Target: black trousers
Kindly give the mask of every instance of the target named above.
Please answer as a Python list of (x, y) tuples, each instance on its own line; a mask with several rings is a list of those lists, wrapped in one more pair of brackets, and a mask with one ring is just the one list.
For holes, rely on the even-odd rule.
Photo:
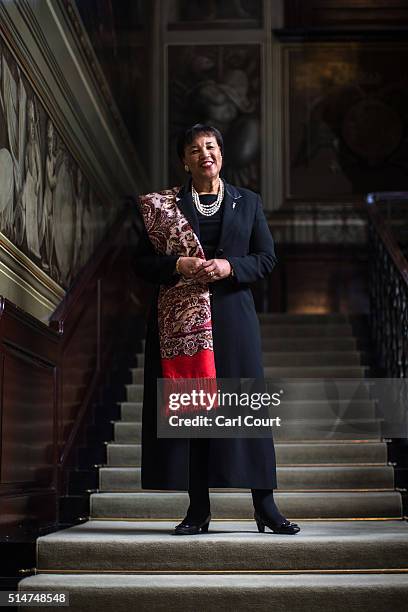
[[(190, 459), (189, 482), (189, 487), (188, 491), (190, 499), (190, 505), (188, 511), (189, 517), (202, 517), (207, 515), (210, 510), (210, 503), (208, 483), (208, 446), (209, 440), (204, 438), (192, 438), (190, 441)], [(273, 497), (273, 489), (251, 489), (252, 497), (255, 508), (259, 508), (263, 503), (270, 513), (276, 520), (282, 516), (277, 509)]]
[(189, 515), (200, 516), (209, 512), (210, 506), (208, 483), (208, 439), (204, 438), (191, 438), (190, 443), (189, 485), (188, 489), (190, 500), (190, 506), (188, 512)]

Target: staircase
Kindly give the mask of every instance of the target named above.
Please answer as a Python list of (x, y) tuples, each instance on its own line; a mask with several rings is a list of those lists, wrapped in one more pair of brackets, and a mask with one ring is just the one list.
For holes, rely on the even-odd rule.
[[(318, 612), (328, 607), (337, 612), (348, 608), (378, 612), (407, 610), (408, 592), (408, 528), (403, 516), (401, 493), (395, 489), (393, 467), (387, 463), (387, 444), (381, 439), (373, 401), (362, 396), (347, 403), (347, 422), (364, 423), (365, 436), (350, 436), (340, 418), (334, 437), (317, 439), (299, 435), (298, 428), (275, 437), (279, 489), (275, 497), (282, 513), (299, 523), (302, 530), (296, 537), (257, 533), (250, 492), (238, 489), (216, 489), (211, 492), (212, 516), (209, 533), (186, 537), (172, 536), (173, 527), (184, 517), (188, 504), (188, 492), (140, 490), (141, 427), (143, 354), (137, 356), (137, 368), (132, 370), (133, 383), (127, 386), (127, 401), (120, 404), (121, 420), (114, 423), (114, 439), (106, 444), (106, 464), (99, 468), (99, 490), (90, 496), (90, 514), (88, 522), (39, 538), (37, 542), (37, 574), (19, 582), (19, 590), (64, 590), (70, 592), (70, 611), (106, 610), (112, 606), (118, 612), (130, 610), (203, 611), (261, 610)], [(346, 315), (262, 315), (261, 322), (266, 377), (321, 378), (359, 378), (368, 375), (367, 357), (358, 332)], [(324, 422), (328, 406), (317, 383), (312, 381), (303, 395), (287, 404), (288, 415), (296, 419), (313, 419), (318, 424)]]

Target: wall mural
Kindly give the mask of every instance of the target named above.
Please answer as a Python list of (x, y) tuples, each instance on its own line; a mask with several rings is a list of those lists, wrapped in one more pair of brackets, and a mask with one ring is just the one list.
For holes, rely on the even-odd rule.
[(185, 180), (185, 175), (175, 153), (177, 137), (180, 132), (196, 122), (207, 123), (217, 127), (223, 135), (225, 145), (223, 175), (228, 182), (259, 191), (261, 182), (260, 171), (260, 50), (258, 45), (215, 45), (211, 46), (175, 46), (169, 48), (169, 130), (170, 138), (169, 161), (170, 184), (179, 184)]
[(288, 158), (286, 197), (293, 200), (323, 199), (340, 201), (353, 195), (357, 196), (372, 191), (408, 190), (408, 85), (407, 74), (403, 67), (408, 64), (408, 46), (388, 46), (384, 43), (374, 45), (335, 44), (289, 47), (286, 52), (286, 90), (288, 94), (288, 105), (286, 109), (286, 126)]
[(83, 173), (70, 154), (51, 120), (13, 58), (0, 40), (0, 230), (6, 237), (54, 280), (64, 288), (68, 287), (80, 269), (85, 264), (117, 213), (114, 207), (108, 207), (98, 200)]

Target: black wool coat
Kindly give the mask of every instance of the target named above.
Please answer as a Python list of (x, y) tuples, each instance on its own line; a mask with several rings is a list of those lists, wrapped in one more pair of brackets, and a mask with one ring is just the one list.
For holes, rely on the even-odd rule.
[[(219, 378), (263, 378), (263, 371), (260, 329), (250, 285), (270, 273), (277, 261), (273, 239), (266, 220), (259, 194), (244, 188), (239, 188), (225, 182), (224, 208), (220, 236), (214, 257), (227, 259), (233, 267), (235, 276), (209, 283), (212, 307), (213, 342), (216, 371)], [(156, 392), (157, 378), (162, 378), (157, 315), (157, 297), (160, 284), (173, 284), (180, 278), (174, 273), (178, 256), (157, 255), (142, 223), (143, 229), (135, 254), (134, 265), (136, 274), (156, 286), (148, 320), (145, 346), (144, 391), (142, 419), (142, 459), (141, 488), (187, 490), (189, 485), (189, 460), (190, 442), (188, 438), (157, 438), (157, 425)], [(254, 488), (277, 488), (274, 443), (272, 437), (266, 438), (210, 438), (208, 465), (209, 487)], [(176, 195), (176, 203), (200, 239), (199, 223), (191, 193), (191, 178)]]

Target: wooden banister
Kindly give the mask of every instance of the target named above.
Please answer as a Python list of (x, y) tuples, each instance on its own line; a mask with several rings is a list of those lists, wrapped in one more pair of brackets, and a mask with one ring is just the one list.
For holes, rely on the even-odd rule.
[(367, 207), (367, 211), (371, 222), (376, 231), (377, 234), (386, 248), (388, 253), (405, 282), (408, 288), (408, 263), (389, 227), (385, 225), (383, 216), (374, 202), (370, 202)]
[(20, 538), (24, 532), (39, 533), (59, 524), (58, 498), (65, 491), (65, 472), (71, 461), (90, 407), (98, 393), (98, 388), (109, 368), (121, 323), (126, 317), (130, 307), (129, 227), (130, 207), (126, 205), (119, 217), (74, 282), (46, 325), (4, 298), (0, 298), (0, 381), (2, 398), (1, 409), (1, 456), (2, 478), (0, 485), (0, 537), (7, 537), (7, 541)]
[[(376, 202), (389, 200), (394, 195), (386, 191), (382, 196), (369, 194), (366, 199), (367, 210), (369, 222), (370, 300), (370, 317), (372, 334), (380, 370), (385, 376), (393, 378), (406, 378), (408, 374), (408, 263), (389, 226), (378, 208)], [(396, 192), (394, 200), (403, 200), (401, 192)], [(404, 195), (408, 201), (408, 194)]]

